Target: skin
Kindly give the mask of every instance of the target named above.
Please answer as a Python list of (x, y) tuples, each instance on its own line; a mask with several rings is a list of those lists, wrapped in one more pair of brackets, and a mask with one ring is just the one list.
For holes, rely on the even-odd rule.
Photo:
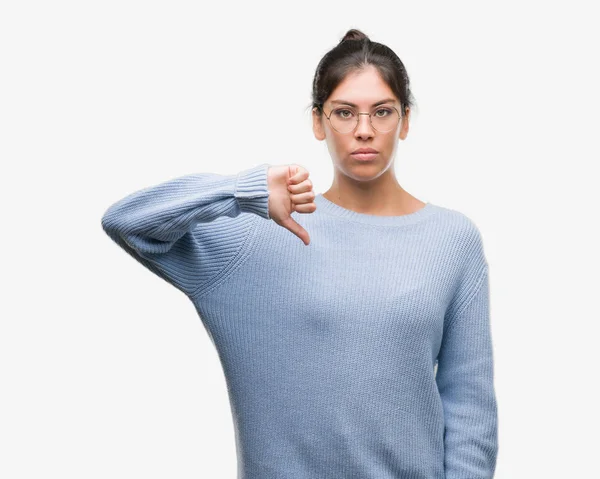
[[(345, 135), (333, 130), (328, 119), (323, 115), (319, 116), (314, 107), (312, 114), (314, 135), (317, 140), (326, 142), (334, 167), (334, 179), (332, 185), (323, 195), (328, 200), (344, 208), (360, 213), (384, 216), (393, 216), (413, 213), (424, 207), (425, 203), (407, 192), (399, 183), (395, 175), (393, 166), (399, 140), (405, 140), (409, 130), (410, 110), (407, 106), (406, 112), (395, 130), (383, 134), (373, 129), (367, 115), (359, 115), (359, 123), (355, 130)], [(372, 112), (374, 103), (387, 98), (394, 98), (395, 101), (383, 105), (394, 106), (399, 112), (402, 106), (388, 85), (381, 77), (375, 67), (370, 65), (364, 69), (348, 75), (331, 94), (324, 104), (325, 113), (329, 116), (333, 109), (344, 105), (332, 104), (332, 100), (344, 100), (358, 105), (358, 112)], [(362, 147), (371, 147), (379, 152), (378, 156), (373, 162), (361, 163), (351, 156), (352, 151)]]

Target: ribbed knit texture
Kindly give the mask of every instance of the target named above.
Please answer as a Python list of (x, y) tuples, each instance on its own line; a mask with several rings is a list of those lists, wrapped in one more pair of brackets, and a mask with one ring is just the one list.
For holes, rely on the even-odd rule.
[(430, 203), (416, 212), (399, 216), (380, 216), (354, 212), (317, 195), (317, 210), (310, 214), (292, 213), (293, 218), (307, 230), (311, 240), (309, 246), (270, 219), (268, 208), (267, 163), (230, 175), (203, 173), (187, 175), (135, 192), (110, 206), (102, 218), (103, 230), (120, 246), (144, 266), (186, 294), (196, 308), (221, 361), (229, 393), (236, 440), (239, 479), (492, 479), (498, 450), (497, 417), (489, 307), (488, 266), (478, 228), (465, 214)]

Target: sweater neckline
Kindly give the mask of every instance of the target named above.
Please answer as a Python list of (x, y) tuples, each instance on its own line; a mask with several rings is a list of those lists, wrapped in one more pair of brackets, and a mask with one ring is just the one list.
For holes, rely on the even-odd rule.
[(412, 224), (421, 220), (431, 215), (436, 209), (436, 205), (427, 201), (421, 209), (414, 212), (402, 215), (394, 215), (390, 216), (374, 215), (365, 213), (361, 213), (348, 209), (336, 204), (324, 197), (320, 192), (314, 199), (318, 209), (320, 209), (325, 213), (334, 216), (357, 222), (376, 225), (390, 225), (394, 226)]

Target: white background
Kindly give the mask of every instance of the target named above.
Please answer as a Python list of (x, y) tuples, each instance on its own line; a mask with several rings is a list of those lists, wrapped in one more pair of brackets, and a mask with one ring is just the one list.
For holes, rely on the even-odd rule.
[(482, 234), (490, 269), (491, 303), (500, 440), (496, 479), (598, 478), (599, 419), (598, 370), (598, 237), (599, 92), (597, 19), (587, 2), (510, 1), (496, 2), (353, 2), (168, 2), (119, 0), (96, 2), (3, 2), (0, 11), (0, 153), (2, 161), (2, 286), (0, 346), (0, 478), (235, 478), (236, 462), (232, 420), (223, 373), (215, 351), (190, 300), (145, 269), (114, 244), (101, 228), (101, 216), (110, 204), (136, 190), (191, 172), (235, 173), (260, 163), (281, 164), (298, 163), (309, 169), (316, 193), (327, 190), (334, 176), (326, 145), (313, 137), (309, 112), (311, 86), (317, 62), (352, 27), (395, 50), (406, 66), (417, 103), (408, 138), (399, 145), (395, 171), (402, 186), (422, 200), (462, 211), (476, 222)]

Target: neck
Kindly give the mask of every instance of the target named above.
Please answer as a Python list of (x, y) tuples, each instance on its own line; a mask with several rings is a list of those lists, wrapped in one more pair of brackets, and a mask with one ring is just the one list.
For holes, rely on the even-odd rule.
[(328, 200), (344, 208), (361, 213), (379, 215), (402, 215), (412, 213), (422, 208), (425, 204), (409, 193), (399, 184), (393, 175), (381, 175), (389, 178), (381, 178), (368, 182), (342, 180), (336, 178), (331, 186), (323, 195)]

